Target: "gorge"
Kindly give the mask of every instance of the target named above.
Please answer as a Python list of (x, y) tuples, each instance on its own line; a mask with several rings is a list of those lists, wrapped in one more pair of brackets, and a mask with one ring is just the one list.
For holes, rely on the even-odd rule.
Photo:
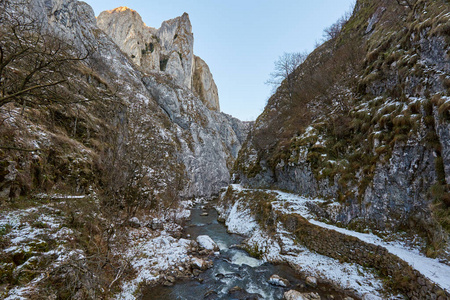
[(125, 6), (102, 12), (97, 18), (89, 4), (74, 0), (0, 0), (0, 297), (6, 299), (142, 299), (177, 297), (181, 299), (450, 299), (450, 46), (450, 3), (446, 0), (358, 0), (349, 18), (338, 20), (333, 33), (284, 78), (255, 122), (244, 122), (220, 111), (218, 88), (206, 61), (195, 55), (193, 30), (188, 13), (162, 23), (159, 29), (147, 26), (137, 12)]

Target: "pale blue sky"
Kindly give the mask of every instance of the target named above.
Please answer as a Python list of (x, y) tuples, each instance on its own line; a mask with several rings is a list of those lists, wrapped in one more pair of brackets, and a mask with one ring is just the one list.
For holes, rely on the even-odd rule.
[(221, 110), (242, 120), (254, 120), (262, 111), (271, 93), (272, 88), (264, 84), (273, 69), (274, 61), (284, 52), (312, 51), (316, 42), (321, 40), (323, 29), (332, 24), (349, 9), (354, 0), (224, 0), (155, 0), (151, 1), (137, 0), (87, 0), (97, 15), (102, 11), (122, 6), (127, 6), (137, 11), (148, 26), (159, 28), (163, 21), (188, 13), (193, 27), (194, 37), (194, 53), (204, 59), (209, 66), (218, 87)]

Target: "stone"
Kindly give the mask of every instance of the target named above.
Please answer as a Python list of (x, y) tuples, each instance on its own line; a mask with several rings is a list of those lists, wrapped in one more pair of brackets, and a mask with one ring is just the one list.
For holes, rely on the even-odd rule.
[[(230, 174), (228, 168), (229, 161), (236, 158), (248, 131), (249, 124), (241, 122), (230, 116), (209, 110), (201, 101), (191, 102), (196, 97), (187, 90), (175, 90), (169, 80), (165, 81), (158, 80), (155, 76), (147, 76), (143, 78), (143, 82), (149, 92), (171, 121), (180, 127), (177, 137), (181, 140), (181, 146), (179, 157), (185, 166), (188, 181), (193, 183), (188, 185), (181, 195), (185, 197), (200, 197), (218, 193), (221, 188), (230, 182)], [(179, 108), (184, 101), (192, 111), (183, 111)], [(196, 119), (191, 116), (196, 115)]]
[(422, 286), (425, 286), (426, 284), (425, 279), (423, 277), (419, 276), (417, 279), (418, 284)]
[(133, 228), (137, 228), (141, 227), (141, 224), (138, 218), (136, 217), (132, 217), (134, 218), (129, 219), (128, 224)]
[(206, 216), (210, 215), (206, 212), (204, 212), (199, 215), (201, 216)]
[(283, 287), (288, 287), (290, 284), (288, 280), (283, 278), (278, 275), (275, 274), (271, 276), (268, 281), (270, 284)]
[(97, 19), (97, 24), (133, 61), (137, 65), (147, 72), (153, 70), (162, 71), (172, 76), (175, 82), (179, 85), (190, 89), (192, 85), (194, 68), (193, 44), (194, 40), (191, 25), (188, 14), (185, 13), (181, 16), (170, 20), (164, 21), (159, 29), (146, 26), (141, 17), (136, 11), (126, 7), (120, 7), (115, 9), (102, 12)]
[(216, 251), (220, 249), (219, 248), (218, 246), (209, 236), (205, 235), (199, 235), (196, 240), (201, 248), (208, 250)]
[(175, 284), (171, 282), (166, 280), (166, 281), (163, 282), (163, 285), (166, 286), (172, 286)]
[(192, 259), (191, 257), (191, 267), (195, 270), (199, 270), (204, 271), (211, 267), (212, 267), (213, 264), (212, 261), (208, 261), (200, 258), (193, 257)]
[(157, 40), (155, 28), (147, 27), (140, 16), (136, 11), (126, 7), (118, 7), (118, 8), (102, 12), (97, 18), (97, 26), (101, 29), (119, 46), (121, 50), (129, 56), (136, 65), (141, 66), (145, 69), (150, 69), (159, 70), (160, 66), (160, 59), (161, 47)]
[(374, 14), (370, 17), (367, 28), (365, 32), (365, 34), (371, 33), (373, 30), (376, 24), (378, 23), (386, 9), (385, 7), (379, 7)]
[(283, 296), (283, 299), (286, 300), (320, 300), (321, 298), (319, 294), (311, 292), (312, 293), (302, 293), (298, 291), (294, 290), (290, 290), (286, 292), (285, 292)]
[(254, 293), (250, 293), (238, 286), (235, 286), (228, 291), (228, 294), (234, 299), (239, 299), (252, 300), (263, 299), (261, 295)]
[(188, 14), (163, 22), (159, 29), (148, 27), (143, 21), (139, 13), (127, 7), (118, 7), (118, 8), (100, 13), (97, 19), (97, 24), (133, 61), (137, 65), (147, 72), (153, 70), (162, 71), (172, 76), (174, 80), (178, 85), (186, 87), (194, 91), (209, 109), (219, 112), (220, 108), (217, 87), (209, 68), (205, 61), (193, 54), (193, 39), (192, 28)]
[(156, 219), (156, 218), (152, 220), (151, 225), (151, 229), (156, 230), (162, 230), (164, 229), (164, 225), (162, 221), (158, 219)]
[(366, 293), (368, 294), (364, 294), (362, 300), (381, 300), (384, 299), (380, 297), (372, 294)]
[(318, 293), (310, 292), (312, 293), (307, 293), (303, 294), (306, 299), (313, 300), (321, 300), (321, 298), (319, 294)]
[[(157, 31), (157, 35), (161, 44), (161, 53), (169, 58), (168, 65), (170, 64), (170, 60), (176, 61), (178, 62), (167, 68), (166, 72), (174, 76), (176, 82), (185, 87), (190, 89), (192, 84), (192, 78), (194, 66), (193, 67), (194, 62), (193, 45), (194, 41), (191, 24), (187, 13), (184, 13), (182, 16), (169, 20), (163, 22)], [(179, 56), (176, 60), (174, 55)]]
[(283, 298), (285, 300), (302, 300), (306, 299), (303, 295), (303, 294), (298, 291), (294, 290), (289, 290), (284, 293)]
[(317, 286), (317, 278), (311, 276), (307, 276), (305, 281), (308, 286), (315, 287)]
[(218, 295), (219, 294), (215, 291), (213, 290), (209, 290), (211, 291), (208, 291), (204, 294), (203, 299), (206, 300), (217, 299)]

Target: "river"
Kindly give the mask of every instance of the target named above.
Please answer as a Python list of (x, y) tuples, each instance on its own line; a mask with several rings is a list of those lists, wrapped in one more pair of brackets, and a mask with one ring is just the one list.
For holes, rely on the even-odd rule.
[[(320, 284), (317, 288), (308, 287), (298, 274), (289, 266), (282, 264), (275, 265), (249, 256), (246, 251), (241, 250), (232, 246), (241, 244), (245, 237), (228, 233), (225, 226), (217, 220), (217, 212), (212, 208), (203, 209), (201, 205), (196, 205), (191, 212), (191, 220), (186, 224), (184, 236), (193, 239), (200, 235), (208, 235), (216, 242), (220, 249), (220, 255), (213, 257), (213, 267), (202, 273), (196, 278), (191, 280), (179, 281), (172, 287), (161, 286), (151, 287), (144, 291), (143, 300), (157, 300), (162, 299), (167, 300), (178, 299), (182, 300), (217, 299), (282, 299), (284, 293), (290, 289), (294, 289), (304, 292), (314, 292), (320, 294), (322, 299), (344, 299), (343, 295), (336, 292), (329, 286)], [(268, 279), (274, 274), (278, 275), (290, 282), (289, 288), (279, 287), (268, 283)], [(208, 216), (201, 216), (203, 212), (207, 212)]]

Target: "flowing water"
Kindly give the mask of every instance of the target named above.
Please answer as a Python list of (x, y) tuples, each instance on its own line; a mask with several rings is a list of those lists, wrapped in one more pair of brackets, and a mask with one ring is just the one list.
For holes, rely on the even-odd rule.
[[(304, 282), (294, 270), (286, 265), (276, 265), (267, 263), (249, 256), (245, 251), (232, 247), (242, 242), (244, 238), (238, 235), (227, 233), (225, 226), (217, 221), (217, 212), (213, 209), (207, 209), (208, 216), (200, 216), (205, 211), (199, 205), (192, 209), (191, 218), (185, 229), (185, 236), (194, 239), (200, 235), (208, 235), (216, 242), (220, 249), (220, 255), (213, 257), (214, 266), (201, 274), (195, 279), (177, 282), (174, 286), (169, 287), (163, 286), (150, 287), (144, 293), (143, 299), (147, 300), (170, 299), (190, 299), (194, 300), (205, 299), (282, 299), (284, 293), (290, 289), (296, 289), (302, 292), (317, 292), (326, 300), (331, 294), (336, 299), (342, 299), (342, 295), (333, 291), (329, 286), (320, 286), (314, 289), (305, 286)], [(283, 288), (269, 284), (268, 280), (274, 273), (288, 280), (291, 284), (289, 288)], [(237, 287), (244, 289), (236, 293), (230, 293), (230, 289)]]

